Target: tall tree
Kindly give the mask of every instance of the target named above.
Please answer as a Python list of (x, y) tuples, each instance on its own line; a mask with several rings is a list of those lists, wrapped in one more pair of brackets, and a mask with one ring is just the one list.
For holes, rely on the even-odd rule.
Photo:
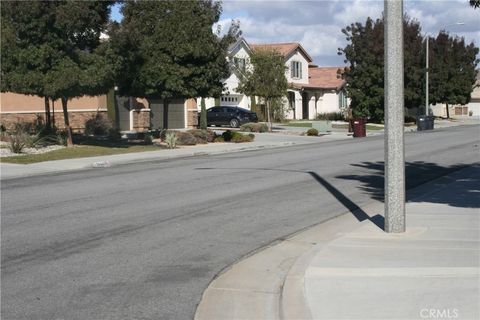
[(32, 2), (3, 1), (1, 7), (1, 72), (2, 76), (1, 87), (2, 93), (7, 91), (29, 95), (36, 95), (44, 98), (45, 106), (45, 123), (47, 131), (51, 131), (51, 123), (49, 98), (46, 93), (45, 75), (52, 68), (53, 64), (58, 57), (51, 35), (48, 31), (54, 25), (54, 16), (53, 3)]
[(475, 9), (480, 8), (480, 0), (469, 0), (470, 6), (471, 6)]
[(264, 99), (266, 106), (267, 120), (269, 124), (269, 129), (271, 132), (272, 126), (271, 104), (275, 99), (284, 98), (287, 94), (288, 83), (285, 74), (286, 68), (284, 58), (278, 51), (265, 49), (257, 49), (251, 54), (250, 58), (251, 68), (247, 68), (241, 75), (239, 84), (237, 88), (238, 92), (251, 96), (258, 96)]
[(104, 31), (108, 20), (112, 1), (44, 1), (28, 2), (12, 1), (2, 3), (2, 30), (4, 21), (8, 31), (6, 35), (7, 45), (12, 45), (12, 49), (5, 48), (2, 40), (2, 82), (6, 80), (1, 90), (10, 90), (16, 92), (28, 94), (34, 94), (55, 99), (61, 98), (69, 146), (73, 145), (71, 129), (69, 122), (67, 103), (69, 99), (76, 97), (106, 93), (113, 83), (113, 75), (100, 40), (100, 33)]
[[(349, 42), (345, 48), (339, 48), (338, 55), (345, 55), (345, 62), (349, 65), (339, 73), (347, 82), (346, 91), (351, 100), (352, 113), (354, 117), (365, 117), (375, 122), (382, 122), (384, 117), (384, 19), (373, 20), (369, 17), (364, 24), (354, 23), (342, 30)], [(417, 21), (404, 16), (404, 23), (405, 91), (405, 105), (407, 109), (415, 110), (423, 103), (424, 73), (423, 63), (422, 46), (421, 27)]]
[(219, 97), (223, 89), (223, 80), (230, 74), (226, 59), (228, 46), (235, 41), (239, 33), (238, 25), (234, 24), (223, 38), (212, 32), (212, 25), (219, 21), (221, 10), (220, 3), (208, 0), (188, 1), (130, 1), (125, 3), (122, 10), (124, 18), (121, 23), (112, 34), (112, 46), (122, 67), (119, 73), (118, 84), (121, 93), (151, 99), (162, 99), (164, 106), (164, 128), (168, 128), (168, 115), (169, 103), (174, 98)]
[(476, 78), (476, 67), (480, 61), (476, 57), (479, 51), (473, 42), (467, 45), (464, 38), (450, 36), (445, 31), (441, 31), (438, 35), (432, 42), (429, 54), (430, 60), (430, 94), (432, 104), (443, 103), (446, 105), (446, 114), (448, 119), (450, 117), (449, 110), (449, 105), (456, 104), (466, 104), (470, 101), (470, 97)]

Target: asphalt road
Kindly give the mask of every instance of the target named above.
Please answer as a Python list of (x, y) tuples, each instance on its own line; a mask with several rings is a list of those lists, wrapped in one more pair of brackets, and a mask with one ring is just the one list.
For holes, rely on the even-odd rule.
[[(249, 152), (157, 162), (135, 164), (70, 173), (3, 181), (1, 187), (1, 232), (2, 248), (1, 277), (2, 319), (192, 319), (203, 291), (218, 272), (255, 250), (297, 231), (381, 198), (383, 149), (383, 136)], [(416, 133), (406, 135), (407, 184), (410, 188), (479, 160), (480, 131), (476, 125)]]

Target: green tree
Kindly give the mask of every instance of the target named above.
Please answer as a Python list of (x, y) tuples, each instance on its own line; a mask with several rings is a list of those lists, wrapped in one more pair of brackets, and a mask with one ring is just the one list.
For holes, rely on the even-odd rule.
[(126, 2), (122, 10), (124, 17), (120, 26), (113, 28), (112, 37), (112, 49), (116, 54), (120, 67), (118, 82), (119, 89), (121, 93), (148, 99), (162, 99), (164, 106), (163, 128), (168, 128), (168, 109), (172, 98), (219, 97), (224, 87), (223, 81), (229, 74), (228, 64), (226, 60), (228, 46), (235, 41), (239, 34), (238, 24), (233, 24), (228, 33), (221, 38), (212, 31), (213, 24), (219, 21), (221, 10), (220, 4), (209, 0), (189, 1), (134, 1)]
[(448, 106), (454, 104), (466, 104), (470, 101), (470, 97), (476, 78), (476, 67), (480, 61), (476, 57), (479, 51), (473, 42), (467, 45), (464, 38), (456, 37), (452, 37), (443, 30), (438, 35), (432, 42), (429, 52), (430, 62), (430, 97), (432, 104), (443, 103), (446, 105), (446, 110), (447, 118), (450, 117)]
[(45, 91), (45, 76), (52, 67), (58, 55), (51, 41), (51, 36), (47, 30), (52, 27), (54, 21), (52, 3), (32, 2), (4, 1), (1, 6), (1, 72), (2, 76), (1, 87), (2, 93), (7, 91), (29, 95), (36, 95), (44, 98), (45, 106), (45, 123), (47, 131), (51, 131), (51, 123), (49, 99)]
[[(105, 49), (100, 40), (100, 33), (105, 30), (109, 15), (112, 1), (45, 1), (27, 2), (14, 1), (2, 3), (2, 28), (6, 27), (7, 32), (4, 38), (2, 31), (2, 89), (25, 94), (33, 94), (54, 99), (61, 99), (68, 138), (68, 147), (73, 145), (71, 128), (69, 122), (67, 103), (70, 98), (106, 93), (113, 83), (113, 75), (105, 54)], [(11, 49), (5, 47), (11, 44)]]
[[(373, 20), (369, 17), (364, 24), (354, 23), (342, 30), (349, 42), (345, 48), (339, 48), (338, 55), (345, 55), (345, 63), (349, 64), (344, 70), (340, 70), (339, 75), (345, 78), (347, 83), (346, 90), (351, 102), (352, 113), (354, 117), (365, 117), (374, 122), (383, 122), (384, 114), (384, 24), (383, 19)], [(407, 109), (415, 110), (423, 103), (424, 81), (424, 71), (423, 64), (421, 28), (418, 22), (405, 15), (404, 20), (404, 29), (405, 105)]]
[(288, 83), (285, 74), (286, 68), (284, 58), (277, 50), (257, 49), (251, 54), (250, 58), (251, 68), (247, 68), (244, 73), (240, 73), (240, 81), (236, 91), (251, 96), (257, 96), (263, 98), (266, 104), (266, 110), (267, 120), (269, 124), (269, 130), (271, 131), (272, 126), (271, 103), (277, 99), (283, 98), (287, 95)]

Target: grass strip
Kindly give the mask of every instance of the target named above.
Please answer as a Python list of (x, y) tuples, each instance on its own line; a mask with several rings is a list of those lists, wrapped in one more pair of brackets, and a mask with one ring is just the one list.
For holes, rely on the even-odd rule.
[(41, 154), (35, 154), (23, 155), (8, 157), (2, 157), (0, 161), (6, 163), (27, 164), (47, 161), (69, 159), (88, 157), (102, 156), (120, 154), (161, 150), (160, 147), (152, 145), (124, 145), (116, 147), (107, 146), (83, 145), (76, 145), (76, 147), (60, 149)]

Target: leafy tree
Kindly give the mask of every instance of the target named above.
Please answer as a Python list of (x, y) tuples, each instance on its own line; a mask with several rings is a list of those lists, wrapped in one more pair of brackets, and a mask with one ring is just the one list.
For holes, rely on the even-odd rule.
[(267, 120), (269, 124), (269, 130), (271, 131), (272, 126), (271, 117), (271, 103), (275, 100), (286, 96), (287, 92), (288, 84), (285, 74), (285, 70), (286, 70), (284, 58), (278, 51), (265, 49), (257, 49), (250, 55), (250, 62), (252, 67), (247, 69), (240, 77), (240, 81), (236, 91), (251, 96), (259, 96), (265, 100), (266, 106)]
[[(2, 89), (27, 94), (33, 94), (54, 99), (61, 99), (68, 138), (68, 147), (73, 145), (71, 129), (69, 122), (67, 103), (70, 98), (106, 93), (113, 83), (113, 74), (106, 58), (104, 46), (100, 43), (100, 33), (105, 30), (109, 15), (112, 1), (45, 1), (27, 2), (13, 1), (2, 3), (2, 29), (5, 25), (7, 32), (5, 36), (6, 43), (4, 47), (2, 30), (2, 84)], [(11, 49), (5, 48), (11, 44)]]
[(469, 0), (470, 6), (471, 6), (475, 9), (480, 8), (480, 0)]
[[(345, 62), (350, 65), (339, 73), (347, 82), (346, 90), (351, 100), (352, 113), (354, 117), (365, 117), (375, 122), (382, 122), (384, 117), (384, 19), (373, 20), (369, 17), (364, 24), (354, 23), (342, 30), (349, 43), (345, 48), (339, 48), (338, 55), (345, 55)], [(405, 107), (413, 110), (419, 107), (423, 102), (424, 74), (423, 62), (421, 29), (419, 23), (415, 20), (411, 20), (408, 16), (404, 16), (404, 35)]]
[(444, 103), (446, 106), (447, 119), (450, 117), (448, 104), (466, 104), (470, 101), (470, 97), (476, 78), (476, 67), (479, 61), (476, 56), (480, 50), (473, 43), (466, 45), (464, 38), (452, 37), (443, 30), (432, 42), (429, 54), (430, 58), (430, 95), (432, 104), (440, 103)]
[(121, 67), (117, 78), (119, 89), (121, 93), (148, 99), (163, 99), (164, 108), (163, 127), (168, 129), (168, 110), (170, 101), (174, 98), (212, 97), (219, 97), (223, 89), (223, 80), (230, 74), (226, 58), (228, 46), (235, 41), (239, 34), (238, 24), (233, 24), (228, 33), (221, 38), (211, 31), (213, 24), (219, 21), (221, 10), (219, 2), (209, 0), (189, 1), (171, 1), (134, 1), (126, 2), (122, 9), (124, 17), (120, 25), (112, 29), (112, 48), (117, 56), (116, 60)]
[(207, 115), (205, 103), (205, 99), (203, 98), (201, 98), (201, 105), (200, 122), (200, 129), (207, 129)]
[(40, 96), (44, 98), (45, 106), (45, 123), (47, 131), (51, 131), (51, 123), (49, 99), (45, 91), (45, 76), (52, 67), (54, 62), (58, 55), (54, 47), (47, 29), (52, 27), (54, 21), (51, 3), (33, 2), (4, 1), (1, 6), (1, 72), (2, 76), (1, 87), (2, 92), (8, 91), (23, 94)]

